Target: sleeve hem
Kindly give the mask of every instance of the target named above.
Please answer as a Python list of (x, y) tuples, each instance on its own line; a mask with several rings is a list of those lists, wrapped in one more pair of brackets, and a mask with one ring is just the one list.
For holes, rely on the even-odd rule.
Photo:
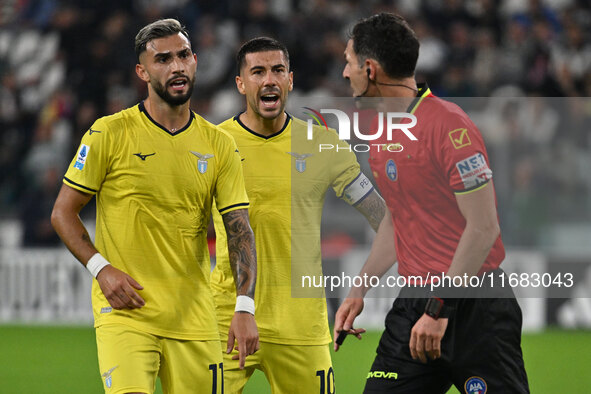
[(220, 209), (218, 209), (219, 213), (223, 215), (224, 214), (234, 210), (246, 208), (250, 207), (248, 202), (243, 202), (245, 203), (240, 203), (231, 205)]
[(489, 184), (490, 179), (483, 184), (479, 185), (478, 185), (472, 188), (464, 190), (459, 190), (461, 191), (454, 190), (454, 194), (457, 195), (461, 195), (468, 194), (474, 192), (483, 188)]
[(64, 176), (63, 181), (66, 185), (83, 192), (86, 193), (96, 194), (98, 190), (93, 189), (77, 183), (71, 180)]

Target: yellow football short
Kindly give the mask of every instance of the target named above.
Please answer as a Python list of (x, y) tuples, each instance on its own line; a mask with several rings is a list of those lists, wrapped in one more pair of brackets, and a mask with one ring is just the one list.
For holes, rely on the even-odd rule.
[[(269, 381), (272, 394), (284, 394), (319, 393), (326, 394), (335, 392), (334, 374), (328, 345), (286, 345), (264, 342), (260, 342), (260, 349), (255, 353), (247, 357), (244, 370), (239, 370), (239, 361), (230, 359), (239, 353), (235, 350), (229, 355), (224, 353), (224, 378), (225, 392), (229, 394), (241, 393), (248, 380), (256, 369), (263, 371)], [(222, 348), (226, 349), (226, 343), (222, 341)]]
[(100, 372), (106, 394), (119, 394), (132, 392), (153, 393), (155, 389), (156, 377), (160, 376), (164, 394), (223, 393), (223, 368), (220, 344), (217, 340), (213, 341), (182, 340), (160, 337), (121, 324), (108, 324), (96, 328), (96, 334)]

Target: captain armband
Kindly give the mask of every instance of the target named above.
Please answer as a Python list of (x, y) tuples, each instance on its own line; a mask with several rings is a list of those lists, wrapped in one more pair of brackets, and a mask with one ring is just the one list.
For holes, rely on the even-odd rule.
[(370, 180), (361, 172), (349, 185), (345, 187), (341, 198), (350, 205), (354, 205), (364, 199), (374, 188)]

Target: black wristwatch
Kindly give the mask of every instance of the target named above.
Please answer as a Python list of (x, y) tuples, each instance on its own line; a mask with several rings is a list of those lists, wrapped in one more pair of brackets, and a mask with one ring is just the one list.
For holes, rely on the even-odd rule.
[(453, 310), (453, 307), (446, 305), (446, 300), (442, 298), (431, 296), (428, 300), (425, 307), (424, 313), (436, 320), (439, 318), (448, 318)]

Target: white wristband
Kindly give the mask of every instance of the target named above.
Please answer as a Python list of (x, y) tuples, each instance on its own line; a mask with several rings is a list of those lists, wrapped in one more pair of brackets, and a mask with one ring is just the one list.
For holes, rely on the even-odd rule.
[(255, 303), (253, 299), (247, 296), (242, 295), (238, 295), (236, 301), (235, 312), (244, 311), (242, 312), (247, 312), (253, 315), (255, 314)]
[(99, 253), (96, 253), (89, 259), (86, 265), (87, 270), (96, 278), (97, 274), (106, 266), (111, 264)]

